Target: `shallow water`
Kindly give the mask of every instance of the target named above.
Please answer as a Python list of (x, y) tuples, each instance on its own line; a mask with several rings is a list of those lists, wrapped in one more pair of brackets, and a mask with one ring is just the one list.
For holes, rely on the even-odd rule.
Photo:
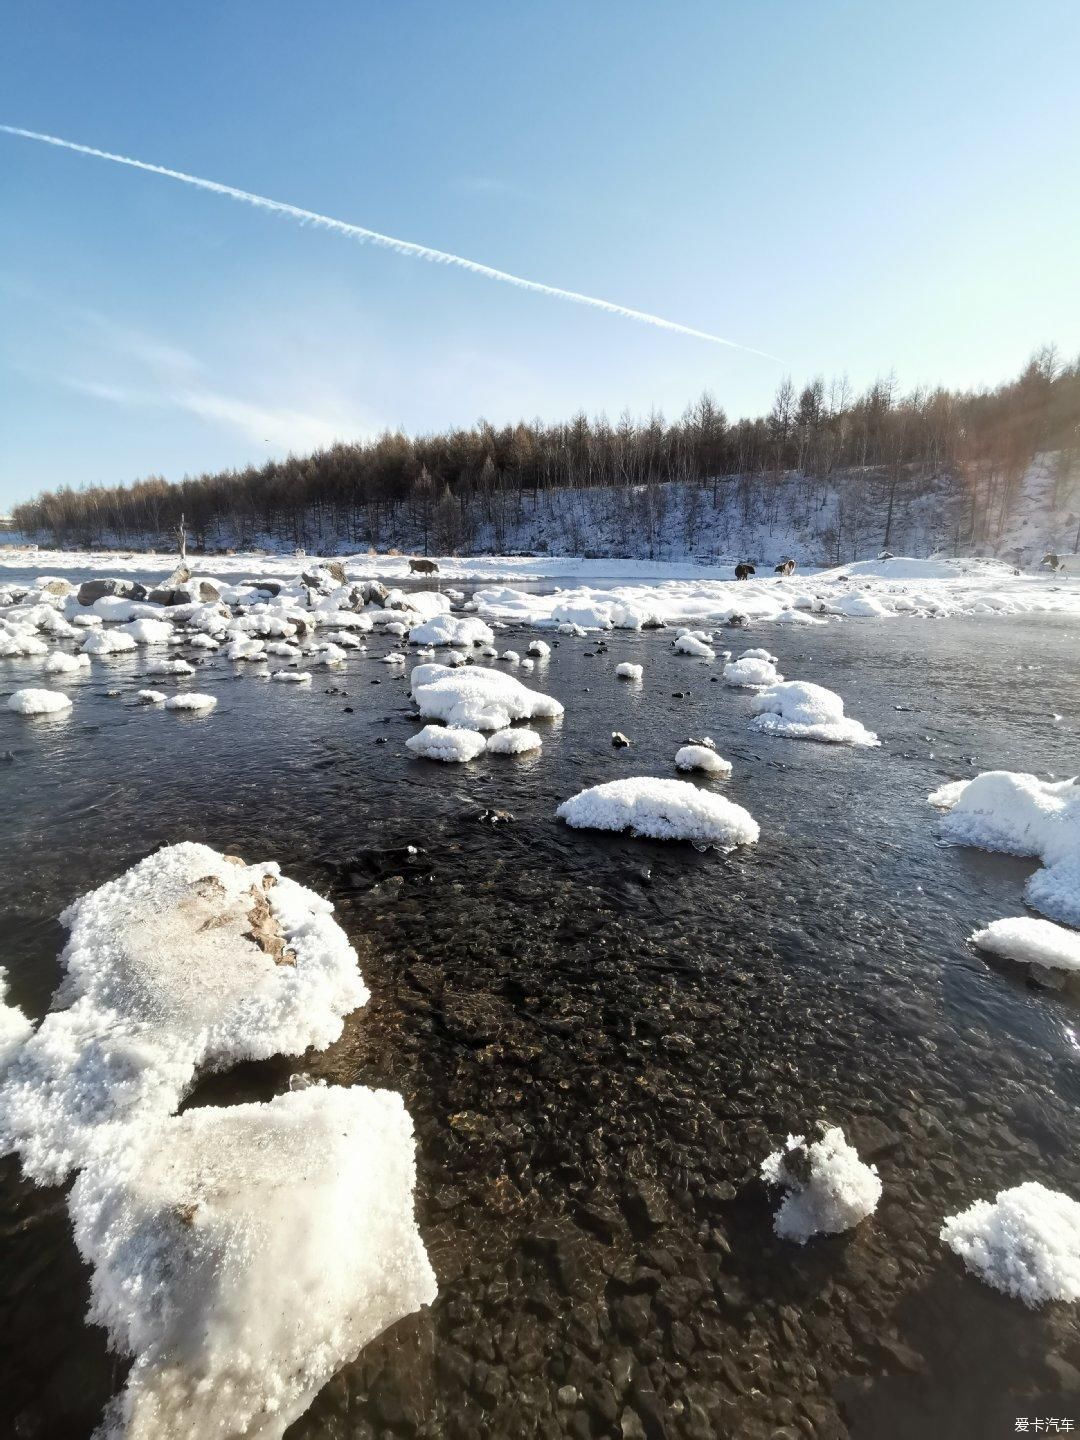
[[(754, 627), (723, 642), (772, 648), (785, 675), (829, 685), (884, 742), (879, 750), (824, 746), (751, 735), (749, 695), (711, 682), (721, 668), (672, 654), (664, 631), (566, 640), (524, 680), (567, 704), (561, 722), (541, 722), (543, 754), (443, 766), (413, 758), (402, 743), (416, 728), (405, 680), (377, 661), (387, 640), (302, 688), (259, 682), (250, 667), (212, 658), (189, 683), (154, 676), (154, 687), (210, 690), (220, 705), (205, 718), (127, 706), (145, 662), (128, 654), (97, 663), (68, 718), (29, 720), (0, 711), (2, 954), (14, 1000), (40, 1016), (57, 981), (63, 906), (165, 842), (193, 838), (282, 868), (333, 898), (374, 996), (327, 1054), (257, 1066), (207, 1080), (190, 1104), (276, 1094), (295, 1070), (400, 1089), (418, 1126), (418, 1219), (441, 1283), (433, 1311), (404, 1321), (334, 1380), (290, 1436), (885, 1436), (1013, 1434), (1015, 1415), (1080, 1415), (1080, 1329), (1066, 1306), (1034, 1314), (970, 1278), (935, 1239), (942, 1217), (1004, 1186), (1035, 1178), (1079, 1196), (1077, 1003), (1006, 966), (990, 967), (965, 944), (975, 925), (1022, 911), (1021, 889), (1033, 863), (936, 845), (927, 793), (943, 780), (1003, 767), (1062, 777), (1078, 768), (1077, 623), (977, 619)], [(27, 1186), (6, 1160), (0, 1198), (0, 1435), (86, 1437), (124, 1370), (84, 1322), (88, 1283), (70, 1242), (61, 1192)], [(676, 746), (707, 733), (735, 766), (730, 780), (701, 782), (748, 807), (763, 827), (760, 845), (727, 855), (564, 829), (553, 809), (582, 786), (628, 774), (670, 775)], [(797, 1247), (776, 1241), (756, 1167), (771, 1145), (819, 1117), (838, 1123), (880, 1169), (886, 1190), (877, 1214), (855, 1232)], [(0, 662), (0, 697), (40, 675), (33, 663)], [(643, 685), (615, 680), (619, 660), (645, 665)], [(531, 633), (510, 628), (499, 637), (522, 652)], [(513, 822), (486, 823), (486, 808), (510, 810)], [(634, 744), (611, 749), (616, 728)]]

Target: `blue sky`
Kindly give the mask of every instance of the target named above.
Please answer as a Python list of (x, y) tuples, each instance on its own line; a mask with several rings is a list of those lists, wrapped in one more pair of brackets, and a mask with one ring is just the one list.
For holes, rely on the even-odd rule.
[(846, 373), (857, 387), (894, 368), (903, 387), (929, 381), (976, 387), (1012, 374), (1041, 342), (1080, 352), (1080, 85), (1080, 6), (1073, 1), (871, 4), (846, 0), (709, 0), (510, 4), (289, 0), (190, 0), (170, 6), (120, 0), (7, 0), (0, 21), (0, 121), (155, 162), (669, 318), (779, 356), (780, 364), (369, 247), (153, 176), (0, 134), (0, 509), (42, 487), (200, 473), (401, 425), (414, 432), (475, 421), (661, 408), (670, 417), (708, 388), (733, 416), (766, 408), (779, 377)]

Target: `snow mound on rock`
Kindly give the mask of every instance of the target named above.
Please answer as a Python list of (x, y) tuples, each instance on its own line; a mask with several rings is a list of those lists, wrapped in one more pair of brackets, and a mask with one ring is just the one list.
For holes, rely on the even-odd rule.
[(618, 678), (636, 681), (641, 681), (643, 674), (643, 665), (628, 662), (623, 662), (617, 665), (615, 673)]
[(443, 613), (422, 624), (413, 627), (409, 634), (409, 643), (417, 645), (446, 646), (491, 644), (494, 638), (493, 633), (487, 624), (475, 617), (456, 616), (449, 613)]
[(147, 662), (145, 673), (149, 675), (190, 675), (194, 673), (194, 666), (182, 659), (170, 660), (166, 659)]
[(679, 635), (673, 643), (675, 652), (711, 660), (715, 659), (715, 652), (710, 646), (696, 636), (690, 633), (685, 633)]
[(967, 1269), (994, 1288), (1022, 1301), (1032, 1309), (1052, 1300), (1074, 1302), (1080, 1298), (1080, 1204), (1061, 1192), (1053, 1191), (1038, 1182), (1028, 1182), (998, 1193), (993, 1203), (980, 1199), (966, 1210), (945, 1219), (939, 1238), (961, 1258)]
[(759, 689), (779, 683), (784, 679), (771, 660), (755, 656), (745, 656), (724, 666), (723, 677), (725, 684), (734, 688)]
[(985, 928), (974, 932), (969, 941), (983, 951), (1015, 961), (1059, 970), (1080, 971), (1080, 934), (1049, 921), (1027, 917), (1012, 917), (995, 921)]
[(1031, 876), (1024, 889), (1026, 901), (1051, 919), (1080, 927), (1080, 788), (1075, 781), (1045, 782), (1030, 774), (989, 770), (968, 781), (953, 782), (940, 787), (928, 797), (929, 803), (948, 812), (938, 826), (941, 839), (986, 850), (1042, 859), (1043, 868)]
[(529, 728), (507, 728), (491, 734), (487, 741), (486, 748), (489, 753), (514, 755), (538, 751), (542, 748), (541, 736)]
[(731, 775), (732, 771), (732, 764), (722, 757), (713, 749), (708, 746), (699, 744), (689, 744), (678, 749), (674, 757), (676, 768), (682, 771), (700, 771), (713, 774)]
[(790, 681), (774, 684), (754, 697), (752, 707), (755, 713), (750, 727), (764, 733), (797, 739), (865, 746), (876, 746), (880, 743), (876, 735), (854, 719), (844, 715), (844, 704), (840, 696), (824, 687), (807, 682)]
[(761, 1164), (761, 1176), (767, 1183), (783, 1187), (786, 1193), (774, 1217), (774, 1231), (779, 1237), (803, 1244), (817, 1233), (834, 1234), (850, 1229), (875, 1210), (883, 1189), (875, 1167), (862, 1162), (839, 1126), (826, 1129), (819, 1140), (808, 1144), (804, 1136), (789, 1135), (784, 1148), (771, 1153)]
[(199, 1073), (245, 1060), (326, 1047), (341, 1034), (343, 1016), (367, 1001), (368, 993), (358, 973), (356, 956), (325, 899), (281, 876), (276, 863), (247, 865), (199, 844), (183, 843), (163, 849), (69, 906), (60, 919), (72, 932), (61, 957), (66, 974), (51, 1011), (0, 1078), (0, 1151), (19, 1150), (27, 1174), (43, 1183), (55, 1183), (94, 1154), (128, 1144), (133, 1125), (143, 1126), (173, 1112)]
[(688, 840), (699, 845), (714, 845), (724, 849), (758, 841), (760, 828), (748, 811), (725, 798), (700, 789), (686, 781), (663, 778), (638, 777), (613, 780), (587, 789), (560, 804), (555, 814), (572, 827), (612, 831), (630, 830), (634, 836), (658, 839)]
[(132, 1147), (95, 1160), (79, 1175), (69, 1201), (78, 1249), (93, 1269), (90, 1320), (106, 1327), (114, 1347), (135, 1357), (126, 1388), (106, 1416), (105, 1435), (133, 1440), (205, 1440), (226, 1435), (278, 1440), (329, 1379), (389, 1325), (436, 1299), (437, 1285), (413, 1217), (415, 1174), (413, 1126), (399, 1096), (384, 1090), (312, 1086), (260, 1104), (194, 1109), (138, 1136)]
[(484, 735), (475, 730), (457, 727), (453, 728), (439, 725), (428, 725), (405, 741), (406, 747), (415, 754), (427, 759), (449, 762), (466, 762), (475, 758), (486, 749), (486, 741)]
[(422, 717), (441, 720), (448, 725), (484, 731), (504, 729), (514, 721), (557, 717), (563, 713), (563, 706), (554, 698), (532, 690), (507, 672), (479, 666), (457, 669), (435, 664), (415, 666), (411, 673), (412, 693)]
[(128, 635), (138, 644), (168, 644), (174, 633), (171, 622), (158, 619), (143, 618), (132, 621), (119, 627), (115, 633)]
[(18, 714), (28, 715), (54, 714), (72, 709), (72, 700), (66, 695), (58, 692), (35, 688), (24, 688), (15, 691), (7, 700), (7, 709)]
[(551, 652), (550, 647), (545, 641), (539, 640), (531, 640), (527, 648), (527, 654), (539, 658), (548, 658)]

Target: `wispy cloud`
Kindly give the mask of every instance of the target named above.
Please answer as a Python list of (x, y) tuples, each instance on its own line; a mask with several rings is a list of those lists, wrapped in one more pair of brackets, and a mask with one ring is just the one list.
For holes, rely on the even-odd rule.
[(110, 365), (115, 369), (130, 372), (133, 366), (138, 367), (139, 383), (99, 378), (66, 371), (52, 373), (48, 378), (70, 390), (96, 400), (123, 407), (179, 411), (240, 434), (260, 447), (268, 446), (275, 450), (304, 452), (326, 447), (337, 440), (355, 438), (368, 432), (342, 412), (315, 413), (293, 407), (258, 402), (236, 395), (214, 383), (203, 364), (190, 352), (86, 309), (73, 316), (84, 330), (89, 329), (96, 337), (94, 368)]

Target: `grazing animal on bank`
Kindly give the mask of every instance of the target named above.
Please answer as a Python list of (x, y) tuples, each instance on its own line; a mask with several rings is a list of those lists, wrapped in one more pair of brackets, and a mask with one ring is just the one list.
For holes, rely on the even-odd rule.
[(746, 580), (750, 576), (756, 573), (756, 567), (748, 563), (741, 563), (736, 565), (735, 570), (735, 576), (737, 580)]
[(1043, 557), (1041, 564), (1049, 567), (1052, 572), (1065, 572), (1065, 562), (1055, 553), (1050, 552)]
[(410, 559), (409, 563), (410, 573), (431, 574), (439, 574), (439, 568), (436, 562), (426, 559)]
[(797, 562), (792, 559), (787, 559), (775, 566), (775, 573), (784, 576), (789, 576), (795, 572)]

